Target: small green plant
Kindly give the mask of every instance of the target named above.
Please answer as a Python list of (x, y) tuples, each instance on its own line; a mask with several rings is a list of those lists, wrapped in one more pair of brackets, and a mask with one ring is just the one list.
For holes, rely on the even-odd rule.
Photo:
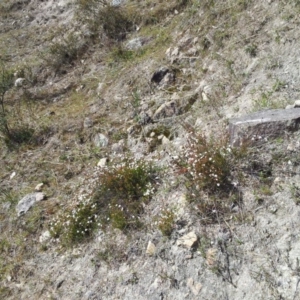
[(9, 139), (13, 136), (12, 135), (8, 122), (8, 112), (5, 105), (5, 96), (8, 91), (13, 87), (13, 72), (5, 67), (3, 62), (0, 61), (0, 131), (4, 136), (4, 137)]
[(179, 174), (184, 174), (186, 178), (186, 186), (188, 190), (188, 198), (193, 204), (196, 213), (204, 223), (209, 223), (219, 221), (225, 214), (230, 212), (231, 198), (229, 193), (237, 193), (234, 187), (235, 183), (232, 183), (232, 176), (238, 172), (233, 173), (234, 167), (238, 162), (238, 155), (227, 145), (226, 141), (217, 141), (209, 140), (202, 135), (192, 132), (189, 137), (188, 145), (183, 152), (180, 157), (176, 162)]
[(300, 205), (300, 188), (296, 185), (293, 183), (290, 188), (290, 191), (293, 199), (296, 205)]
[(173, 210), (167, 209), (163, 209), (161, 212), (157, 222), (159, 230), (163, 233), (162, 234), (168, 237), (171, 236), (172, 233), (174, 229), (175, 218), (175, 214)]
[(117, 62), (122, 61), (127, 61), (131, 60), (135, 56), (135, 52), (131, 50), (129, 50), (123, 47), (122, 45), (118, 44), (117, 46), (113, 48), (111, 54), (112, 60)]
[(257, 45), (255, 44), (251, 44), (249, 45), (245, 48), (245, 52), (251, 56), (249, 57), (256, 57), (257, 55)]
[(52, 42), (49, 47), (45, 53), (40, 53), (41, 58), (45, 61), (47, 65), (51, 67), (57, 72), (63, 65), (71, 65), (73, 61), (79, 57), (83, 53), (85, 48), (85, 44), (83, 40), (78, 36), (73, 33), (69, 33), (66, 37), (61, 37), (59, 41)]
[(88, 26), (93, 36), (96, 37), (101, 31), (110, 39), (117, 41), (123, 40), (126, 36), (127, 32), (132, 30), (134, 18), (136, 18), (136, 16), (130, 14), (127, 10), (122, 7), (118, 6), (114, 6), (109, 3), (109, 1), (101, 0), (100, 1), (94, 0), (77, 0), (77, 15), (78, 19)]

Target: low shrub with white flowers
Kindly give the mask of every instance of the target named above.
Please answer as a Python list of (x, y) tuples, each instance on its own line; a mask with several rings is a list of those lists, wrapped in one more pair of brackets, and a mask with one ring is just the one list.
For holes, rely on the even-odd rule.
[(183, 174), (186, 178), (186, 185), (188, 192), (188, 198), (193, 204), (194, 210), (205, 223), (215, 222), (228, 211), (230, 211), (230, 201), (229, 192), (235, 192), (232, 183), (232, 166), (235, 161), (235, 151), (228, 146), (225, 140), (220, 139), (217, 141), (209, 140), (203, 135), (192, 132), (189, 135), (187, 146), (184, 149), (179, 158), (175, 161), (178, 173)]
[(66, 244), (71, 244), (79, 242), (92, 235), (94, 229), (99, 228), (104, 229), (108, 224), (123, 231), (140, 228), (142, 225), (142, 216), (145, 206), (151, 199), (155, 191), (155, 187), (157, 183), (157, 169), (149, 162), (140, 160), (127, 159), (120, 164), (102, 169), (99, 175), (97, 185), (92, 194), (79, 202), (77, 206), (72, 210), (59, 216), (51, 223), (50, 231), (53, 237), (62, 241)]
[(229, 158), (232, 152), (230, 147), (226, 147), (225, 143), (222, 141), (217, 142), (209, 141), (202, 135), (190, 134), (188, 143), (183, 152), (181, 159), (182, 170), (190, 180), (191, 184), (198, 189), (202, 189), (212, 193), (218, 191), (227, 187), (229, 182), (230, 171)]
[(157, 169), (149, 162), (141, 160), (127, 160), (121, 164), (111, 168), (106, 168), (102, 173), (98, 187), (97, 187), (93, 196), (93, 202), (98, 204), (103, 222), (110, 223), (116, 228), (123, 230), (128, 229), (137, 228), (142, 225), (140, 218), (144, 210), (144, 207), (151, 198), (155, 190), (155, 186), (157, 171)]

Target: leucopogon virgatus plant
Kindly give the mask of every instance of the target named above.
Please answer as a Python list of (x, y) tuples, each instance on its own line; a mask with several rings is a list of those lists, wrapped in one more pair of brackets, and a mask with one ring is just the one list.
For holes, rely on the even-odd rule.
[(133, 230), (139, 228), (143, 225), (142, 216), (145, 206), (151, 199), (156, 189), (158, 181), (158, 169), (150, 162), (142, 160), (127, 159), (122, 162), (114, 166), (109, 166), (102, 169), (99, 174), (98, 182), (91, 195), (79, 201), (75, 208), (66, 213), (61, 214), (54, 220), (50, 223), (50, 232), (52, 236), (66, 244), (72, 244), (80, 242), (88, 237), (92, 236), (93, 231), (97, 228), (104, 230), (109, 225), (124, 231)]

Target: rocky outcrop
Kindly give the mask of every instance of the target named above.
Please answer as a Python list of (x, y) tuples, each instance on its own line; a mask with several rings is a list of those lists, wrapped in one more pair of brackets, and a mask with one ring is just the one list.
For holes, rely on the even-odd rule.
[(259, 142), (266, 141), (270, 138), (275, 138), (282, 135), (287, 131), (297, 131), (300, 127), (300, 108), (295, 108), (293, 109), (283, 109), (269, 110), (261, 111), (237, 118), (234, 118), (229, 121), (229, 127), (230, 141), (231, 145), (235, 146), (239, 146), (243, 144), (255, 144)]

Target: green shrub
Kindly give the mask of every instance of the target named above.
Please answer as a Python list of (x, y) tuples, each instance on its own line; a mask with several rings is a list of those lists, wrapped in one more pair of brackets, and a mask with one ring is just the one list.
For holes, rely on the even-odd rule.
[(230, 211), (230, 206), (233, 202), (233, 196), (237, 191), (231, 182), (232, 178), (232, 170), (234, 167), (236, 156), (235, 151), (228, 147), (226, 142), (221, 140), (217, 142), (206, 139), (202, 134), (191, 133), (189, 137), (188, 143), (180, 157), (175, 162), (178, 168), (178, 173), (186, 176), (186, 185), (188, 193), (188, 198), (193, 204), (193, 210), (201, 219), (205, 223), (209, 223), (219, 221), (221, 217)]
[(126, 36), (127, 32), (132, 30), (133, 26), (133, 21), (134, 15), (131, 15), (125, 8), (118, 6), (114, 6), (110, 5), (108, 1), (84, 0), (77, 0), (77, 16), (80, 21), (88, 25), (92, 35), (95, 36), (102, 32), (110, 39), (118, 41), (123, 40)]
[(48, 48), (45, 53), (40, 53), (41, 58), (45, 61), (47, 65), (51, 67), (57, 72), (62, 66), (71, 65), (74, 60), (75, 60), (83, 54), (86, 46), (84, 40), (74, 33), (71, 33), (64, 37), (61, 37), (59, 41), (52, 42)]

